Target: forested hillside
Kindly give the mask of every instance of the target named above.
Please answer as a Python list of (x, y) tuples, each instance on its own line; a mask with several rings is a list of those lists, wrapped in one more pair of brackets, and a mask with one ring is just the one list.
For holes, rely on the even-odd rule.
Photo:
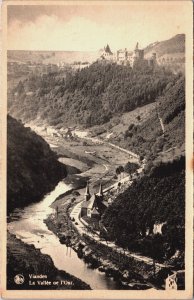
[[(180, 156), (180, 154), (184, 152), (185, 130), (185, 80), (183, 76), (181, 76), (173, 82), (171, 81), (164, 90), (162, 95), (156, 99), (155, 108), (150, 114), (146, 121), (141, 122), (141, 118), (134, 124), (129, 124), (128, 129), (116, 137), (112, 136), (112, 140), (128, 149), (134, 150), (148, 159), (152, 159), (158, 156), (167, 156), (168, 151), (172, 149), (174, 155)], [(114, 134), (114, 127), (113, 132)]]
[[(102, 222), (108, 232), (108, 237), (124, 247), (132, 250), (137, 251), (161, 261), (167, 260), (174, 255), (177, 250), (181, 250), (183, 257), (184, 249), (184, 235), (185, 213), (185, 161), (183, 156), (178, 159), (167, 163), (162, 163), (158, 166), (150, 170), (149, 174), (136, 181), (110, 205), (103, 216)], [(162, 234), (157, 234), (153, 235), (153, 230), (154, 224), (164, 224), (162, 228)], [(184, 264), (183, 260), (179, 261)]]
[(56, 156), (51, 150), (49, 146), (41, 137), (36, 134), (29, 128), (25, 128), (22, 124), (8, 115), (7, 134), (7, 195), (8, 211), (10, 211), (14, 208), (24, 206), (34, 201), (38, 201), (45, 193), (50, 191), (59, 180), (66, 176), (66, 171), (65, 166), (58, 162)]
[(154, 101), (156, 97), (160, 96), (167, 85), (174, 82), (177, 76), (160, 68), (140, 67), (136, 69), (132, 69), (128, 66), (120, 66), (116, 64), (109, 64), (95, 63), (90, 66), (73, 74), (67, 74), (66, 78), (62, 78), (53, 74), (41, 76), (31, 76), (24, 81), (19, 83), (15, 90), (9, 95), (9, 111), (11, 115), (26, 122), (31, 120), (38, 119), (48, 124), (57, 126), (81, 124), (87, 127), (106, 123), (114, 116), (134, 109), (138, 107)]

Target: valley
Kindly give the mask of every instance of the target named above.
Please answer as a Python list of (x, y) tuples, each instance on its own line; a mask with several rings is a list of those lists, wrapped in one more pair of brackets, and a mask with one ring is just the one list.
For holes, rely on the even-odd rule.
[[(161, 280), (153, 279), (154, 268), (156, 268), (156, 273), (160, 274), (161, 267), (160, 264), (153, 266), (152, 259), (146, 258), (135, 252), (126, 257), (127, 250), (121, 250), (124, 248), (114, 245), (111, 256), (106, 254), (106, 248), (111, 246), (111, 242), (106, 241), (102, 236), (97, 239), (102, 242), (102, 246), (98, 246), (99, 241), (95, 245), (94, 233), (90, 233), (83, 223), (77, 225), (78, 219), (72, 222), (72, 217), (71, 210), (84, 199), (85, 188), (84, 187), (86, 180), (90, 179), (90, 188), (97, 192), (100, 182), (103, 183), (103, 189), (106, 190), (111, 185), (115, 186), (115, 192), (111, 193), (112, 197), (115, 195), (117, 197), (125, 191), (131, 184), (131, 181), (127, 174), (123, 174), (123, 179), (118, 180), (124, 184), (120, 191), (117, 191), (118, 179), (114, 179), (115, 175), (115, 167), (130, 161), (138, 163), (138, 160), (135, 155), (128, 154), (124, 151), (118, 151), (118, 149), (110, 146), (107, 142), (93, 138), (87, 136), (86, 132), (76, 130), (77, 134), (77, 138), (70, 140), (66, 140), (64, 145), (64, 138), (54, 137), (50, 134), (47, 134), (44, 129), (35, 127), (37, 132), (42, 135), (56, 153), (60, 161), (64, 160), (66, 164), (70, 163), (72, 167), (78, 168), (82, 173), (69, 175), (65, 180), (65, 182), (72, 185), (76, 190), (66, 195), (61, 191), (59, 197), (50, 205), (54, 210), (51, 214), (47, 213), (47, 219), (44, 220), (47, 225), (49, 230), (53, 231), (58, 237), (60, 242), (64, 239), (69, 235), (71, 236), (71, 242), (70, 247), (79, 252), (79, 248), (82, 243), (86, 243), (88, 249), (94, 249), (89, 251), (89, 255), (86, 251), (83, 257), (89, 267), (102, 269), (104, 274), (112, 274), (113, 278), (119, 278), (120, 288), (118, 284), (117, 288), (126, 289), (133, 289), (133, 286), (137, 288), (153, 288), (153, 284), (157, 288), (164, 286)], [(131, 267), (130, 272), (126, 276), (124, 267), (121, 262), (127, 260), (129, 260)], [(18, 238), (25, 241), (23, 233), (18, 234), (16, 225), (11, 225), (17, 233)], [(173, 267), (167, 265), (163, 267), (170, 272)], [(107, 168), (102, 167), (105, 159)], [(93, 153), (96, 155), (86, 153), (86, 149)], [(96, 255), (102, 258), (100, 262)], [(115, 268), (120, 270), (120, 276)], [(36, 240), (35, 247), (39, 247)], [(42, 236), (45, 240), (45, 231)], [(81, 236), (79, 228), (81, 225)], [(101, 252), (104, 246), (103, 255)], [(78, 135), (83, 136), (78, 139)], [(138, 175), (134, 175), (135, 180)], [(139, 275), (134, 275), (137, 271)], [(67, 157), (63, 157), (65, 153)], [(10, 216), (10, 221), (13, 219)], [(114, 159), (117, 157), (118, 161)], [(20, 222), (20, 218), (17, 220)]]
[[(20, 76), (8, 76), (8, 226), (10, 246), (8, 250), (10, 262), (17, 258), (19, 268), (26, 263), (27, 251), (32, 252), (32, 260), (29, 267), (31, 275), (37, 272), (32, 268), (34, 257), (40, 253), (40, 260), (48, 260), (49, 270), (54, 269), (54, 277), (60, 277), (62, 281), (73, 281), (73, 286), (64, 286), (63, 289), (88, 289), (164, 289), (166, 277), (180, 274), (184, 277), (185, 246), (184, 242), (185, 226), (185, 84), (184, 72), (179, 69), (175, 70), (158, 63), (151, 65), (143, 60), (141, 64), (121, 64), (110, 59), (99, 59), (82, 68), (74, 69), (68, 64), (61, 70), (53, 65), (44, 70), (42, 63), (36, 65), (38, 72), (29, 71), (31, 64), (26, 61), (23, 67), (19, 62)], [(32, 56), (35, 61), (42, 56), (45, 66), (47, 59), (58, 59), (55, 53), (22, 53), (17, 52), (14, 59), (19, 60), (25, 54), (27, 59)], [(156, 49), (162, 60), (168, 54), (171, 40), (147, 46), (146, 52)], [(184, 50), (178, 41), (173, 49), (176, 54)], [(25, 262), (18, 250), (19, 246), (25, 254)], [(175, 40), (182, 40), (184, 36), (176, 36)], [(12, 72), (17, 65), (12, 62)], [(184, 283), (177, 288), (184, 289)]]

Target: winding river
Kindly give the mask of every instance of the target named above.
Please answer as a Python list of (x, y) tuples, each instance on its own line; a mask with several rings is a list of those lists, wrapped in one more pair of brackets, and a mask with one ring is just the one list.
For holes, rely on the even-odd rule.
[(52, 192), (48, 194), (39, 202), (28, 206), (23, 209), (17, 209), (10, 215), (9, 219), (8, 228), (9, 232), (16, 235), (16, 237), (23, 241), (24, 243), (33, 245), (43, 253), (49, 255), (52, 259), (56, 268), (60, 270), (63, 270), (79, 278), (91, 286), (92, 289), (99, 289), (103, 290), (112, 289), (118, 289), (118, 283), (113, 280), (113, 279), (106, 277), (104, 273), (100, 273), (98, 270), (94, 270), (88, 267), (86, 263), (78, 257), (76, 252), (72, 249), (68, 248), (63, 244), (61, 244), (57, 236), (49, 230), (44, 222), (48, 215), (54, 211), (50, 206), (55, 199), (60, 195), (72, 188), (72, 186), (67, 184), (61, 180)]

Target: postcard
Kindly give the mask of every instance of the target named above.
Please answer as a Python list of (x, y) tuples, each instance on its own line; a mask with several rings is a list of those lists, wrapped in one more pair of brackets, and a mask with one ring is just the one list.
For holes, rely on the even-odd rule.
[(4, 0), (2, 6), (2, 74), (1, 131), (2, 146), (1, 157), (1, 206), (2, 210), (1, 285), (1, 298), (76, 299), (193, 299), (193, 179), (192, 175), (193, 141), (193, 1), (59, 1), (20, 1)]

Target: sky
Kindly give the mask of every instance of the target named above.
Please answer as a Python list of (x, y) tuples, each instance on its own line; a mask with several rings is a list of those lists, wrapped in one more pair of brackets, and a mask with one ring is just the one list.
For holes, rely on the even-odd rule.
[(108, 43), (113, 51), (124, 48), (133, 50), (137, 41), (142, 48), (151, 43), (168, 39), (177, 34), (185, 33), (187, 24), (186, 20), (188, 11), (188, 6), (184, 5), (185, 1), (153, 1), (135, 2), (129, 1), (123, 2), (119, 1), (109, 2), (111, 1), (95, 2), (74, 2), (67, 3), (63, 1), (64, 5), (8, 5), (8, 16), (7, 20), (8, 24), (8, 50), (51, 50), (74, 51), (97, 51)]

